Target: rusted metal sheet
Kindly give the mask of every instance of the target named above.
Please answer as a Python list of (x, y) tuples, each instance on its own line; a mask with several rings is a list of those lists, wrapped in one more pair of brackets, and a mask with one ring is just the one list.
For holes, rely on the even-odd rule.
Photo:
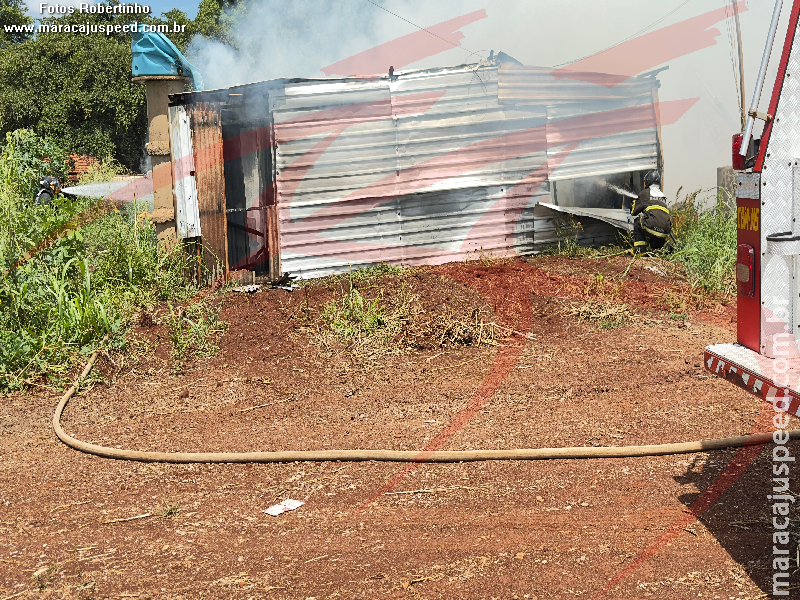
[(205, 263), (212, 277), (215, 278), (229, 271), (225, 185), (225, 176), (220, 108), (218, 103), (201, 102), (189, 105), (192, 125), (195, 173)]

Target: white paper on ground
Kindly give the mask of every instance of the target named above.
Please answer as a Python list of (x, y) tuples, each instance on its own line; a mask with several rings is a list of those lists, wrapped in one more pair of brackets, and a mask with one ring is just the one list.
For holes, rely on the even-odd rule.
[(290, 499), (286, 499), (280, 503), (263, 510), (263, 512), (271, 516), (277, 516), (286, 512), (293, 511), (305, 504), (304, 502)]

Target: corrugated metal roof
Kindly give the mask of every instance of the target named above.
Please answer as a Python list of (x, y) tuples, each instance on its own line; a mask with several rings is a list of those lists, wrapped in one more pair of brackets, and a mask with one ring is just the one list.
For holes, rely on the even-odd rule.
[(620, 209), (598, 208), (562, 207), (543, 202), (539, 204), (542, 207), (578, 217), (587, 217), (601, 221), (612, 225), (616, 228), (628, 231), (633, 231), (633, 224), (627, 220), (631, 213), (627, 210)]

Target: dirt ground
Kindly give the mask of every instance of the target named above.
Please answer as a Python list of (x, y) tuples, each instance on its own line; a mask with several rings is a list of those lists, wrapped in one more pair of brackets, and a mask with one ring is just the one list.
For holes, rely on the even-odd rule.
[[(235, 598), (248, 599), (403, 598), (537, 599), (562, 598), (754, 599), (771, 593), (771, 464), (766, 449), (697, 521), (688, 520), (655, 554), (635, 568), (625, 569), (678, 520), (733, 460), (746, 465), (735, 451), (651, 458), (534, 462), (494, 462), (405, 466), (392, 463), (303, 463), (260, 465), (168, 465), (105, 460), (70, 450), (54, 437), (51, 421), (58, 394), (30, 392), (0, 398), (0, 598)], [(318, 283), (291, 293), (280, 290), (226, 295), (221, 317), (230, 324), (215, 358), (173, 366), (162, 326), (143, 318), (133, 334), (151, 351), (143, 355), (102, 357), (96, 369), (103, 379), (71, 400), (63, 421), (66, 431), (83, 440), (121, 448), (169, 451), (231, 451), (297, 449), (464, 449), (657, 444), (741, 435), (752, 430), (760, 408), (757, 398), (703, 372), (702, 351), (707, 344), (735, 340), (735, 302), (702, 302), (692, 295), (677, 275), (644, 269), (641, 261), (626, 271), (628, 260), (548, 257), (522, 261), (446, 265), (384, 280), (383, 289), (397, 289), (399, 278), (422, 298), (427, 312), (485, 309), (507, 332), (495, 345), (419, 349), (359, 363), (346, 354), (322, 352), (307, 324), (331, 296), (333, 286)], [(615, 327), (587, 317), (597, 306), (628, 305), (625, 321)], [(296, 510), (272, 518), (262, 510), (289, 497), (306, 503)], [(623, 572), (624, 578), (600, 595)]]

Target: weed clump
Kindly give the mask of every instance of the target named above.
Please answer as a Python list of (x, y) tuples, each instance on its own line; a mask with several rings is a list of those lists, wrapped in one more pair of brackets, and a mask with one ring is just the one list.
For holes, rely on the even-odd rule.
[[(394, 267), (355, 270), (349, 275), (329, 279), (343, 286), (325, 305), (309, 329), (327, 354), (342, 350), (361, 360), (409, 351), (461, 346), (496, 345), (502, 329), (498, 324), (487, 319), (485, 310), (473, 307), (468, 313), (446, 306), (426, 311), (408, 276), (411, 271)], [(379, 278), (381, 285), (372, 285)], [(374, 288), (380, 289), (375, 293), (369, 293)]]
[[(30, 132), (9, 133), (0, 153), (0, 353), (0, 393), (50, 381), (57, 383), (77, 364), (96, 348), (105, 335), (109, 333), (112, 346), (122, 347), (125, 332), (137, 311), (164, 300), (184, 301), (197, 291), (186, 279), (190, 259), (182, 247), (168, 248), (158, 243), (154, 226), (146, 217), (147, 206), (138, 203), (115, 209), (81, 228), (68, 224), (97, 204), (94, 199), (82, 198), (72, 200), (62, 197), (45, 206), (33, 203), (36, 179), (45, 173), (65, 178), (68, 165), (66, 152)], [(105, 175), (96, 170), (91, 177), (108, 177), (119, 169), (105, 167)]]
[(690, 284), (694, 287), (731, 294), (736, 292), (735, 272), (737, 231), (735, 211), (730, 208), (726, 190), (721, 189), (717, 192), (714, 207), (703, 209), (701, 200), (708, 200), (708, 195), (702, 196), (703, 190), (698, 190), (686, 195), (682, 201), (678, 201), (681, 192), (679, 188), (672, 210), (672, 220), (673, 234), (677, 240), (676, 250), (670, 259), (683, 265)]
[(402, 343), (399, 335), (408, 324), (415, 309), (415, 299), (406, 285), (402, 284), (398, 293), (389, 299), (383, 290), (371, 298), (362, 293), (357, 286), (357, 282), (368, 282), (381, 274), (364, 273), (349, 277), (346, 289), (342, 290), (340, 296), (334, 292), (333, 298), (326, 303), (316, 324), (317, 339), (330, 351), (339, 342), (355, 355), (366, 358), (390, 351)]
[(227, 323), (219, 321), (220, 302), (214, 303), (206, 297), (202, 300), (185, 306), (175, 307), (168, 302), (169, 313), (163, 321), (171, 346), (171, 356), (175, 361), (191, 358), (207, 358), (213, 356), (220, 349), (216, 343), (217, 337), (227, 329)]

